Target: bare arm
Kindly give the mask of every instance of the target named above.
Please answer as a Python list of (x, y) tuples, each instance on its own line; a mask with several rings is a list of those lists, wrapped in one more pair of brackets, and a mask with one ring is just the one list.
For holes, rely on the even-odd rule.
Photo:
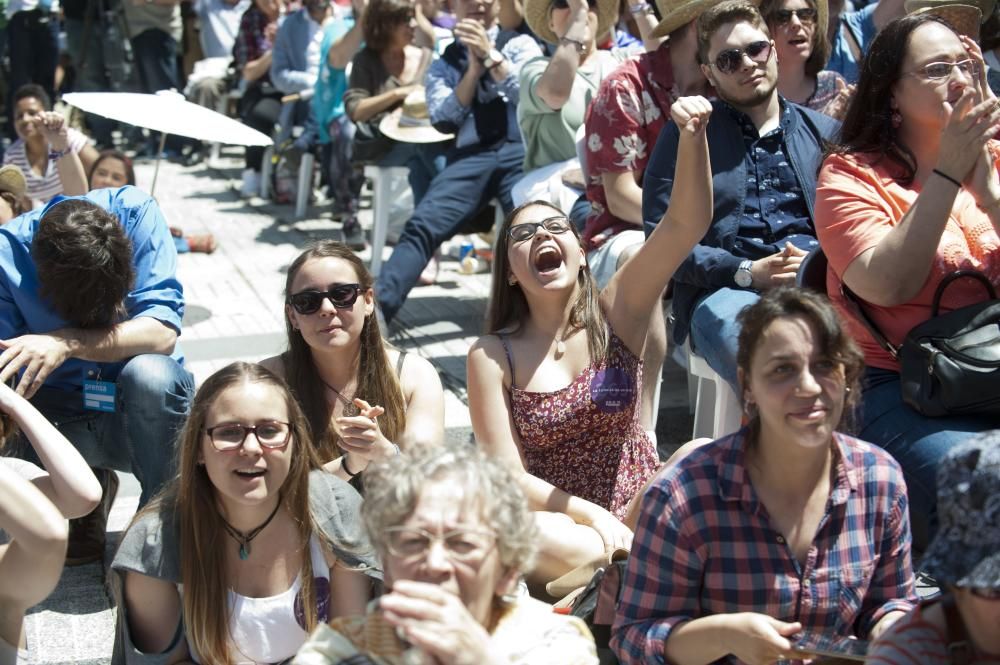
[(353, 0), (352, 4), (355, 22), (351, 29), (338, 40), (331, 45), (327, 55), (327, 59), (330, 66), (336, 69), (345, 69), (360, 48), (363, 37), (363, 25), (364, 16), (367, 6), (367, 0)]
[(100, 501), (102, 494), (100, 485), (87, 463), (73, 445), (29, 402), (15, 392), (4, 383), (0, 383), (0, 408), (11, 417), (31, 443), (48, 474), (33, 480), (35, 485), (60, 511), (64, 517), (75, 518), (88, 514)]
[(535, 94), (553, 111), (560, 110), (569, 100), (575, 80), (575, 72), (584, 61), (584, 57), (573, 42), (578, 42), (586, 46), (591, 57), (596, 57), (594, 42), (595, 36), (590, 34), (587, 3), (582, 0), (570, 0), (569, 6), (571, 14), (564, 39), (559, 42), (544, 72), (535, 84)]
[(401, 86), (377, 95), (358, 100), (353, 107), (353, 112), (348, 114), (353, 122), (365, 122), (380, 113), (403, 101), (408, 94), (420, 86), (415, 84)]
[(689, 665), (701, 665), (711, 663), (732, 653), (745, 662), (773, 663), (791, 653), (791, 643), (788, 639), (801, 629), (801, 624), (781, 622), (763, 614), (751, 613), (708, 615), (679, 624), (670, 632), (665, 645), (664, 655), (667, 662)]
[(519, 29), (524, 19), (523, 5), (521, 0), (501, 0), (499, 9), (498, 20), (500, 27), (505, 30), (515, 31)]
[(712, 181), (706, 129), (712, 110), (711, 104), (703, 97), (685, 97), (672, 104), (671, 114), (680, 131), (675, 181), (669, 206), (657, 227), (638, 251), (614, 276), (600, 296), (612, 327), (634, 353), (641, 356), (649, 321), (649, 313), (679, 265), (702, 238), (711, 224), (713, 213)]
[(601, 177), (609, 210), (616, 218), (635, 225), (641, 227), (643, 223), (642, 212), (642, 189), (636, 179), (636, 173), (631, 171), (619, 173), (602, 173)]
[(172, 665), (191, 662), (186, 641), (182, 635), (178, 637), (182, 614), (181, 599), (175, 586), (171, 583), (134, 572), (124, 572), (124, 602), (125, 616), (135, 649), (147, 654), (162, 654), (170, 649), (166, 662)]
[(66, 328), (43, 334), (30, 334), (6, 340), (0, 340), (0, 348), (4, 349), (0, 356), (0, 381), (7, 381), (23, 367), (25, 371), (16, 388), (19, 393), (29, 398), (40, 387), (51, 372), (71, 357), (96, 362), (115, 362), (145, 353), (172, 354), (178, 333), (172, 328), (154, 318), (141, 316), (118, 324), (107, 330), (89, 330)]
[(56, 166), (64, 196), (77, 196), (85, 194), (90, 190), (86, 178), (86, 171), (80, 155), (73, 151), (69, 144), (68, 129), (64, 118), (61, 114), (54, 112), (46, 112), (41, 116), (40, 129), (45, 138), (50, 150), (62, 154), (56, 161)]
[(365, 615), (367, 603), (371, 600), (372, 588), (371, 579), (361, 570), (349, 567), (335, 559), (330, 568), (330, 618)]
[(444, 394), (440, 378), (437, 371), (431, 363), (416, 354), (407, 354), (402, 370), (400, 381), (406, 403), (406, 426), (402, 436), (396, 443), (405, 451), (417, 446), (437, 446), (444, 442)]
[[(641, 2), (630, 3), (628, 9), (639, 32), (639, 36), (643, 41), (644, 47), (647, 52), (651, 53), (655, 51), (666, 41), (666, 37), (652, 37), (650, 33), (658, 24), (658, 20), (647, 2)], [(636, 8), (634, 12), (632, 8)]]
[(268, 74), (272, 61), (272, 51), (269, 50), (258, 58), (247, 62), (242, 69), (241, 75), (244, 80), (251, 82), (258, 80)]
[(880, 31), (891, 21), (904, 15), (904, 4), (903, 0), (878, 0), (873, 15), (873, 21), (878, 31)]

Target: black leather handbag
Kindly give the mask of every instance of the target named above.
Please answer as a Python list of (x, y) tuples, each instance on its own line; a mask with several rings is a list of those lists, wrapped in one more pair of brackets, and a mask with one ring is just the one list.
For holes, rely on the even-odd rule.
[[(891, 345), (865, 312), (858, 297), (845, 286), (841, 288), (846, 300), (853, 305), (862, 322), (878, 343), (899, 362), (903, 401), (923, 415), (931, 417), (983, 414), (1000, 415), (1000, 305), (994, 287), (984, 274), (973, 270), (962, 270), (947, 275), (937, 287), (933, 301), (931, 318), (911, 329), (900, 346)], [(983, 284), (989, 296), (986, 301), (940, 314), (940, 300), (949, 285), (961, 278), (975, 279)]]

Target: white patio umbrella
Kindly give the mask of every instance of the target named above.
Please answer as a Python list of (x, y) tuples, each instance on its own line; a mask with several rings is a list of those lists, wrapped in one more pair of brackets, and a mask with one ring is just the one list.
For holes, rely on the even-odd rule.
[(61, 96), (65, 102), (84, 111), (136, 126), (162, 132), (151, 193), (155, 190), (159, 161), (167, 135), (171, 134), (209, 142), (248, 146), (268, 146), (273, 144), (272, 138), (220, 113), (187, 101), (182, 95), (173, 91), (161, 91), (155, 94), (127, 93), (71, 93)]

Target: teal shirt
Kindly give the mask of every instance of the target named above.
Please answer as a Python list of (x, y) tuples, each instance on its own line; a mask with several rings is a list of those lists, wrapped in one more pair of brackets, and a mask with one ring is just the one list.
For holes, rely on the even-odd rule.
[(320, 68), (312, 101), (313, 109), (319, 128), (320, 143), (325, 144), (330, 142), (328, 127), (330, 123), (345, 113), (343, 96), (348, 86), (347, 71), (330, 66), (327, 56), (332, 45), (355, 26), (353, 15), (333, 20), (324, 30), (324, 34), (320, 49)]

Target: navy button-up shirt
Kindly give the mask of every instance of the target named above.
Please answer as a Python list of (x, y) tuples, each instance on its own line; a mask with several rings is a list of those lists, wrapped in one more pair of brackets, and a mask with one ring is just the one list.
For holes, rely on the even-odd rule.
[(788, 107), (782, 101), (780, 126), (761, 136), (747, 115), (725, 103), (725, 108), (733, 115), (740, 127), (745, 147), (745, 164), (747, 176), (747, 186), (743, 212), (732, 251), (734, 255), (751, 260), (758, 260), (782, 251), (786, 241), (808, 252), (818, 245), (802, 190), (787, 156), (784, 139), (791, 117)]

